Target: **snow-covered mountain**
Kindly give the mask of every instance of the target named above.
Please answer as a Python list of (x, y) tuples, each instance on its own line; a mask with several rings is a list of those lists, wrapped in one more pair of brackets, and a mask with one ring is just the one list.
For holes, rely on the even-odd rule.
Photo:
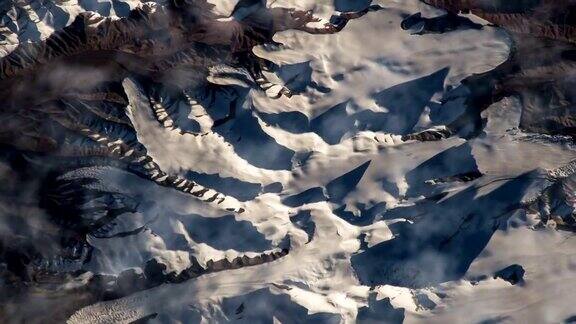
[(0, 323), (219, 323), (223, 322), (258, 323), (555, 323), (576, 321), (576, 253), (574, 203), (576, 150), (574, 143), (576, 4), (572, 1), (534, 0), (515, 5), (499, 1), (241, 0), (5, 0), (0, 5)]

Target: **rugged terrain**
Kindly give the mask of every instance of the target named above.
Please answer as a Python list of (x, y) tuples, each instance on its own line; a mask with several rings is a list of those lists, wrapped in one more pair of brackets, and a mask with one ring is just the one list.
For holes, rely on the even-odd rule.
[(576, 150), (573, 140), (575, 125), (576, 1), (423, 0), (383, 1), (357, 0), (174, 0), (143, 2), (135, 0), (12, 0), (0, 4), (0, 323), (210, 323), (231, 322), (282, 323), (501, 323), (552, 323), (576, 321), (573, 301), (576, 294), (575, 188)]

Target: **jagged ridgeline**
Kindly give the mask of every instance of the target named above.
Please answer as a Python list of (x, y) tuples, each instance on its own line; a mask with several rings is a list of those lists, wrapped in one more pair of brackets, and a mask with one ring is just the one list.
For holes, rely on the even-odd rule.
[(513, 1), (503, 1), (493, 0), (489, 1), (477, 0), (466, 1), (454, 0), (422, 0), (426, 3), (449, 11), (455, 13), (461, 12), (466, 13), (471, 13), (514, 32), (529, 34), (535, 36), (546, 37), (574, 43), (576, 39), (576, 3), (571, 0), (535, 0)]
[[(268, 81), (263, 74), (270, 64), (252, 53), (253, 46), (271, 43), (275, 33), (291, 29), (320, 34), (337, 33), (350, 20), (381, 8), (374, 5), (361, 12), (340, 14), (335, 21), (318, 28), (307, 25), (318, 20), (310, 12), (287, 8), (268, 8), (255, 3), (240, 19), (218, 16), (208, 1), (172, 0), (164, 3), (145, 2), (132, 7), (115, 5), (114, 9), (119, 17), (106, 17), (94, 11), (79, 12), (68, 24), (54, 20), (54, 25), (61, 25), (46, 37), (32, 33), (19, 41), (2, 33), (2, 50), (5, 54), (0, 60), (0, 180), (0, 205), (2, 226), (0, 238), (0, 255), (6, 266), (1, 275), (6, 279), (1, 298), (14, 301), (27, 295), (26, 285), (32, 284), (41, 291), (49, 289), (50, 283), (61, 283), (82, 278), (95, 253), (89, 238), (101, 239), (133, 234), (146, 230), (145, 225), (127, 232), (118, 232), (116, 220), (121, 215), (142, 210), (142, 199), (106, 185), (106, 179), (91, 176), (92, 170), (116, 170), (156, 184), (176, 190), (222, 213), (242, 214), (244, 209), (239, 201), (183, 177), (162, 170), (139, 141), (132, 115), (135, 110), (150, 110), (160, 125), (181, 135), (202, 136), (205, 132), (183, 131), (172, 118), (173, 108), (167, 98), (185, 101), (192, 108), (219, 86), (207, 82), (211, 69), (220, 64), (243, 70), (250, 78), (249, 83), (274, 98), (291, 95), (291, 91)], [(48, 305), (50, 316), (69, 316), (72, 309), (103, 299), (120, 297), (136, 290), (149, 288), (164, 282), (178, 282), (209, 272), (255, 265), (274, 260), (288, 254), (288, 249), (280, 247), (255, 256), (239, 256), (232, 260), (211, 260), (203, 267), (195, 261), (179, 274), (166, 275), (165, 265), (149, 262), (143, 273), (127, 273), (119, 278), (100, 276), (91, 277), (80, 289), (67, 291), (70, 304)], [(2, 2), (3, 31), (20, 32), (24, 16), (30, 16), (37, 2)]]
[[(464, 275), (512, 212), (529, 212), (540, 217), (534, 231), (555, 225), (555, 232), (575, 231), (573, 138), (575, 129), (576, 8), (575, 1), (420, 0), (392, 1), (387, 9), (368, 1), (323, 1), (313, 12), (289, 7), (299, 1), (170, 0), (149, 2), (134, 0), (0, 1), (0, 323), (9, 322), (11, 314), (38, 322), (80, 322), (133, 321), (156, 316), (155, 309), (190, 308), (201, 300), (204, 314), (238, 318), (263, 309), (243, 305), (243, 294), (294, 305), (290, 315), (318, 315), (322, 322), (361, 320), (367, 314), (382, 321), (379, 311), (419, 316), (445, 301), (442, 293), (423, 292), (430, 285), (447, 281), (469, 285)], [(450, 268), (430, 267), (428, 251), (431, 247)], [(521, 284), (525, 268), (512, 266), (513, 281)], [(527, 283), (535, 268), (525, 264)]]

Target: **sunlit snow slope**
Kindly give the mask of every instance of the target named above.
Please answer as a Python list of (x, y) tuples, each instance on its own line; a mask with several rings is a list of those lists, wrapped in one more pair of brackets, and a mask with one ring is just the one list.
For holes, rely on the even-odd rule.
[[(484, 27), (437, 34), (416, 35), (399, 27), (403, 19), (417, 12), (432, 17), (444, 12), (414, 0), (372, 2), (385, 8), (349, 22), (341, 32), (319, 36), (294, 29), (275, 34), (276, 46), (260, 45), (252, 52), (276, 65), (264, 74), (270, 81), (290, 89), (294, 95), (275, 97), (255, 88), (237, 69), (222, 65), (211, 68), (212, 99), (188, 91), (189, 99), (158, 90), (156, 97), (166, 105), (170, 125), (162, 124), (165, 112), (148, 108), (147, 92), (132, 78), (121, 83), (129, 101), (127, 115), (145, 152), (163, 172), (191, 180), (211, 190), (201, 199), (119, 169), (96, 166), (79, 167), (63, 175), (64, 180), (97, 179), (86, 186), (121, 193), (139, 199), (136, 211), (122, 214), (99, 236), (88, 236), (88, 243), (94, 248), (90, 260), (80, 266), (87, 276), (142, 273), (151, 259), (162, 266), (160, 273), (175, 276), (195, 265), (211, 271), (186, 280), (174, 280), (105, 300), (95, 300), (74, 310), (67, 323), (129, 323), (143, 318), (150, 323), (242, 322), (259, 323), (485, 323), (508, 322), (556, 323), (576, 316), (573, 300), (576, 295), (576, 239), (556, 224), (573, 210), (571, 163), (576, 157), (570, 138), (525, 132), (519, 127), (523, 103), (512, 95), (481, 112), (485, 124), (479, 134), (453, 134), (430, 140), (417, 134), (440, 133), (464, 112), (468, 90), (461, 80), (494, 69), (509, 57), (511, 40), (507, 32), (471, 15), (467, 17)], [(39, 40), (70, 23), (78, 12), (93, 10), (104, 16), (121, 16), (142, 4), (134, 1), (55, 1), (42, 10), (14, 9), (13, 30), (3, 30), (2, 53), (8, 53), (20, 42)], [(313, 10), (320, 26), (336, 12), (362, 10), (370, 1), (353, 0), (269, 0), (268, 6)], [(238, 1), (211, 0), (222, 19), (229, 19)], [(263, 259), (248, 266), (213, 268), (215, 260), (228, 260), (231, 265), (244, 257)], [(6, 311), (9, 318), (34, 320), (36, 314), (17, 307)], [(214, 192), (227, 196), (224, 204), (207, 198)], [(234, 116), (222, 122), (231, 106)]]

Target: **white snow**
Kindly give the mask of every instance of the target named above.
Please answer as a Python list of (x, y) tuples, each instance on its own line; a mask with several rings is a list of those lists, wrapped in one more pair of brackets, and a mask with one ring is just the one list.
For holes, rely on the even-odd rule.
[[(474, 200), (489, 195), (516, 177), (538, 169), (554, 170), (576, 159), (575, 150), (555, 138), (536, 138), (517, 129), (520, 115), (519, 101), (514, 98), (505, 99), (482, 114), (489, 120), (482, 136), (471, 140), (455, 137), (435, 142), (403, 142), (400, 135), (382, 130), (359, 129), (342, 118), (329, 125), (334, 128), (344, 125), (345, 131), (338, 143), (332, 145), (312, 130), (296, 133), (265, 122), (261, 114), (299, 112), (310, 120), (323, 114), (336, 105), (348, 101), (347, 116), (368, 110), (394, 119), (394, 108), (375, 99), (379, 92), (422, 78), (448, 67), (446, 78), (413, 117), (418, 121), (411, 131), (443, 126), (431, 123), (430, 112), (448, 86), (457, 87), (463, 78), (492, 69), (505, 60), (509, 53), (509, 39), (503, 31), (493, 27), (435, 35), (414, 36), (400, 29), (401, 15), (422, 11), (428, 16), (442, 13), (415, 0), (387, 1), (374, 1), (387, 8), (350, 22), (342, 32), (332, 35), (312, 35), (299, 31), (288, 31), (276, 35), (275, 40), (285, 45), (276, 50), (258, 46), (253, 52), (285, 68), (289, 64), (308, 63), (313, 83), (291, 98), (270, 99), (262, 92), (251, 90), (243, 109), (250, 110), (262, 131), (286, 149), (311, 155), (301, 165), (288, 170), (257, 167), (238, 153), (244, 142), (230, 143), (221, 135), (214, 133), (198, 136), (164, 128), (155, 120), (152, 110), (133, 109), (131, 117), (138, 131), (138, 138), (163, 171), (185, 175), (188, 170), (264, 185), (282, 183), (281, 193), (266, 193), (244, 203), (245, 213), (233, 216), (235, 220), (249, 222), (275, 248), (288, 235), (291, 244), (289, 255), (267, 264), (208, 274), (179, 284), (166, 284), (116, 300), (101, 302), (82, 308), (69, 318), (69, 323), (128, 323), (156, 312), (186, 323), (182, 310), (194, 308), (206, 322), (212, 322), (224, 299), (241, 296), (266, 287), (275, 295), (284, 295), (313, 314), (324, 312), (340, 315), (344, 323), (355, 323), (359, 308), (367, 306), (369, 294), (376, 293), (379, 301), (389, 298), (393, 308), (404, 309), (407, 323), (467, 323), (503, 317), (518, 322), (548, 323), (561, 321), (574, 314), (576, 242), (571, 235), (553, 230), (534, 230), (527, 225), (514, 228), (498, 229), (463, 278), (423, 288), (402, 287), (385, 284), (370, 287), (361, 283), (351, 264), (351, 256), (378, 245), (396, 238), (395, 225), (412, 226), (406, 215), (355, 226), (340, 218), (333, 210), (343, 205), (356, 216), (379, 203), (385, 203), (386, 211), (400, 207), (413, 208), (436, 189), (448, 194), (442, 201), (475, 188)], [(134, 236), (90, 240), (101, 253), (106, 272), (116, 274), (131, 267), (141, 267), (148, 258), (155, 258), (177, 274), (189, 265), (188, 255), (195, 256), (204, 267), (208, 260), (229, 259), (245, 254), (252, 256), (261, 251), (241, 252), (233, 248), (219, 249), (194, 239), (182, 219), (175, 216), (196, 214), (206, 218), (219, 218), (229, 214), (220, 208), (204, 204), (185, 194), (147, 182), (127, 173), (103, 169), (82, 169), (68, 174), (70, 178), (86, 176), (100, 178), (107, 189), (154, 198), (155, 206), (122, 217), (123, 225), (130, 229), (151, 222), (150, 228)], [(452, 183), (436, 188), (411, 180), (412, 171), (438, 154), (462, 145), (470, 146), (469, 158), (485, 176), (469, 183)], [(370, 165), (361, 178), (338, 202), (314, 201), (295, 208), (284, 204), (281, 199), (317, 187), (326, 187), (331, 181), (369, 161)], [(325, 20), (335, 11), (332, 0), (269, 0), (270, 5), (312, 10)], [(525, 285), (514, 285), (490, 275), (515, 262), (526, 269)], [(307, 210), (316, 229), (310, 242), (306, 233), (291, 222), (291, 217)], [(526, 202), (549, 184), (542, 179), (531, 179), (527, 191), (519, 195)], [(229, 16), (237, 1), (210, 0), (222, 16)], [(45, 38), (53, 30), (48, 21), (29, 15)], [(447, 175), (433, 168), (415, 174), (430, 181)], [(189, 250), (185, 251), (167, 245), (174, 235), (182, 235)], [(68, 23), (82, 10), (74, 1), (59, 6), (71, 15)], [(492, 206), (468, 205), (469, 201), (462, 201), (463, 208), (488, 214)], [(422, 307), (415, 296), (423, 294), (437, 305), (433, 310)], [(404, 103), (407, 110), (419, 94), (409, 92)], [(469, 277), (485, 274), (489, 278), (473, 286)], [(190, 113), (191, 117), (215, 108), (198, 106)], [(208, 129), (213, 121), (206, 115), (201, 122), (203, 129)], [(283, 84), (281, 77), (268, 73), (270, 79)], [(256, 146), (254, 155), (271, 154)], [(10, 33), (7, 41), (14, 42), (17, 37)], [(141, 4), (137, 1), (130, 1), (130, 8)], [(11, 47), (2, 45), (2, 54)], [(307, 71), (296, 70), (297, 76)]]

